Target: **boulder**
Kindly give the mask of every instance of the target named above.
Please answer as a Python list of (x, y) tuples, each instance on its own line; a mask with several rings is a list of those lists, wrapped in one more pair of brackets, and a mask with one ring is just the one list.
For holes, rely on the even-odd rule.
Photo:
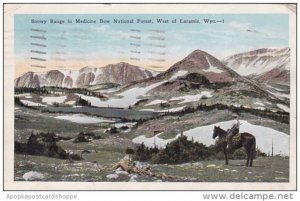
[(120, 177), (119, 176), (118, 174), (110, 174), (105, 177), (109, 180), (114, 180)]
[(29, 171), (31, 172), (28, 172), (23, 175), (23, 179), (27, 181), (32, 181), (41, 180), (45, 179), (44, 175), (38, 172), (34, 171)]

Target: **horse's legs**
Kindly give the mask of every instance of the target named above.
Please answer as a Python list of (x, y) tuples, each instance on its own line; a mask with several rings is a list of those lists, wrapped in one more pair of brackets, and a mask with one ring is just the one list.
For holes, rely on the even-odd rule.
[(256, 148), (252, 148), (250, 152), (250, 167), (252, 167), (254, 155), (256, 150), (254, 149)]
[(250, 150), (247, 150), (246, 148), (247, 158), (246, 166), (249, 166), (249, 161), (251, 152), (250, 154)]
[(252, 152), (250, 165), (252, 168), (253, 162), (253, 160), (256, 156), (256, 140), (254, 137), (254, 142), (252, 147), (252, 151), (251, 154)]
[(227, 146), (225, 143), (223, 146), (223, 150), (225, 157), (225, 164), (228, 165), (228, 151)]
[(230, 149), (226, 148), (226, 165), (230, 164), (229, 163), (229, 155)]

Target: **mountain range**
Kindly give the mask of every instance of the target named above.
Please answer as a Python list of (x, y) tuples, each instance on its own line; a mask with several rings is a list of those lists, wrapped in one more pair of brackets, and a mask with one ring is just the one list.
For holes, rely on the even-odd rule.
[(64, 69), (56, 70), (52, 70), (45, 72), (28, 72), (19, 77), (15, 81), (15, 87), (36, 87), (51, 86), (73, 88), (77, 88), (104, 83), (114, 83), (122, 85), (128, 84), (133, 81), (142, 80), (156, 75), (157, 72), (150, 70), (144, 69), (140, 67), (121, 62), (121, 63), (107, 65), (101, 68), (97, 68), (85, 67), (79, 70), (70, 70)]
[[(113, 107), (130, 108), (134, 107), (139, 110), (164, 111), (159, 105), (162, 103), (168, 103), (168, 108), (172, 111), (176, 111), (181, 110), (187, 106), (196, 106), (200, 104), (211, 105), (217, 104), (248, 108), (265, 109), (276, 111), (280, 108), (280, 110), (289, 111), (289, 87), (280, 85), (272, 85), (280, 79), (275, 79), (276, 76), (261, 81), (264, 75), (271, 74), (278, 69), (286, 75), (278, 78), (284, 78), (289, 76), (289, 63), (285, 62), (289, 56), (289, 49), (285, 49), (280, 51), (270, 50), (258, 50), (227, 58), (230, 63), (222, 62), (211, 54), (201, 50), (196, 50), (192, 52), (184, 58), (173, 65), (167, 70), (160, 73), (143, 69), (142, 68), (125, 63), (110, 65), (100, 68), (94, 68), (86, 67), (79, 70), (54, 70), (43, 73), (37, 73), (29, 72), (20, 77), (15, 80), (15, 87), (22, 87), (60, 86), (65, 87), (89, 87), (89, 90), (102, 93), (102, 98), (75, 93), (69, 93), (65, 91), (65, 96), (59, 97), (48, 97), (64, 104), (75, 103), (79, 97), (91, 103), (92, 106), (99, 107)], [(248, 62), (260, 56), (264, 55), (275, 54), (274, 56), (266, 56), (270, 59), (264, 59), (264, 63), (272, 64), (272, 68), (265, 65), (263, 71), (256, 65), (246, 67), (241, 64), (239, 69), (237, 63), (241, 61), (245, 62), (248, 57)], [(116, 83), (122, 85), (122, 87), (114, 87), (103, 90), (97, 86), (105, 83)], [(35, 97), (35, 101), (29, 104), (48, 104), (46, 97)], [(240, 72), (248, 68), (257, 68), (261, 70), (254, 73), (244, 74)], [(280, 57), (281, 64), (276, 67), (274, 59), (278, 61)], [(24, 101), (34, 101), (29, 98)], [(232, 66), (228, 66), (231, 62)]]
[(238, 73), (243, 76), (247, 76), (260, 82), (265, 83), (285, 85), (290, 85), (290, 48), (278, 49), (271, 49), (263, 48), (247, 52), (240, 53), (223, 59), (223, 63)]
[(38, 73), (32, 72), (28, 72), (15, 79), (15, 87), (33, 87), (52, 86), (72, 88), (77, 88), (106, 83), (116, 83), (122, 85), (126, 85), (137, 81), (141, 81), (150, 78), (159, 79), (166, 76), (170, 77), (172, 73), (179, 71), (187, 71), (190, 73), (199, 73), (204, 76), (212, 83), (218, 83), (234, 81), (237, 78), (243, 76), (262, 83), (274, 83), (289, 86), (290, 80), (290, 48), (278, 49), (270, 49), (265, 48), (237, 54), (226, 58), (221, 61), (209, 54), (200, 50), (196, 50), (180, 61), (176, 63), (166, 71), (161, 73), (125, 63), (112, 64), (99, 68), (85, 67), (79, 70), (53, 70), (46, 72)]

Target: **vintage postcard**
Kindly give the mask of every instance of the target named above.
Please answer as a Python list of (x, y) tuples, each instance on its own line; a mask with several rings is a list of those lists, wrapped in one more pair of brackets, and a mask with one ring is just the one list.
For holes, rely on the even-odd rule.
[(4, 190), (296, 190), (296, 4), (5, 4), (4, 9), (4, 166)]

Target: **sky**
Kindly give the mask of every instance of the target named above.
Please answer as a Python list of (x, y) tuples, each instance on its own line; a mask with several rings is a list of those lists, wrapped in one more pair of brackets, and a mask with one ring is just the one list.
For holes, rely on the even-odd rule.
[[(167, 69), (173, 64), (182, 59), (194, 50), (199, 49), (205, 51), (219, 59), (238, 53), (261, 48), (282, 48), (289, 47), (288, 32), (288, 14), (150, 14), (102, 14), (42, 15), (16, 14), (15, 19), (15, 76), (17, 77), (28, 71), (38, 72), (56, 69), (79, 69), (86, 66), (95, 67), (101, 67), (106, 65), (121, 62), (125, 62), (142, 67), (161, 71)], [(76, 19), (96, 20), (96, 23), (76, 23)], [(113, 19), (124, 20), (129, 20), (133, 19), (134, 23), (113, 23)], [(200, 23), (180, 23), (180, 19), (185, 20), (199, 20)], [(203, 19), (221, 21), (213, 24), (205, 23)], [(138, 19), (143, 20), (152, 20), (152, 23), (137, 23)], [(64, 23), (50, 23), (50, 19), (64, 21)], [(169, 23), (158, 23), (157, 19), (169, 20)], [(32, 23), (32, 21), (46, 20), (46, 23)], [(101, 19), (110, 21), (110, 23), (99, 23)], [(31, 43), (43, 45), (43, 47), (34, 45)], [(68, 19), (73, 23), (67, 23)], [(176, 20), (176, 23), (171, 23)]]

